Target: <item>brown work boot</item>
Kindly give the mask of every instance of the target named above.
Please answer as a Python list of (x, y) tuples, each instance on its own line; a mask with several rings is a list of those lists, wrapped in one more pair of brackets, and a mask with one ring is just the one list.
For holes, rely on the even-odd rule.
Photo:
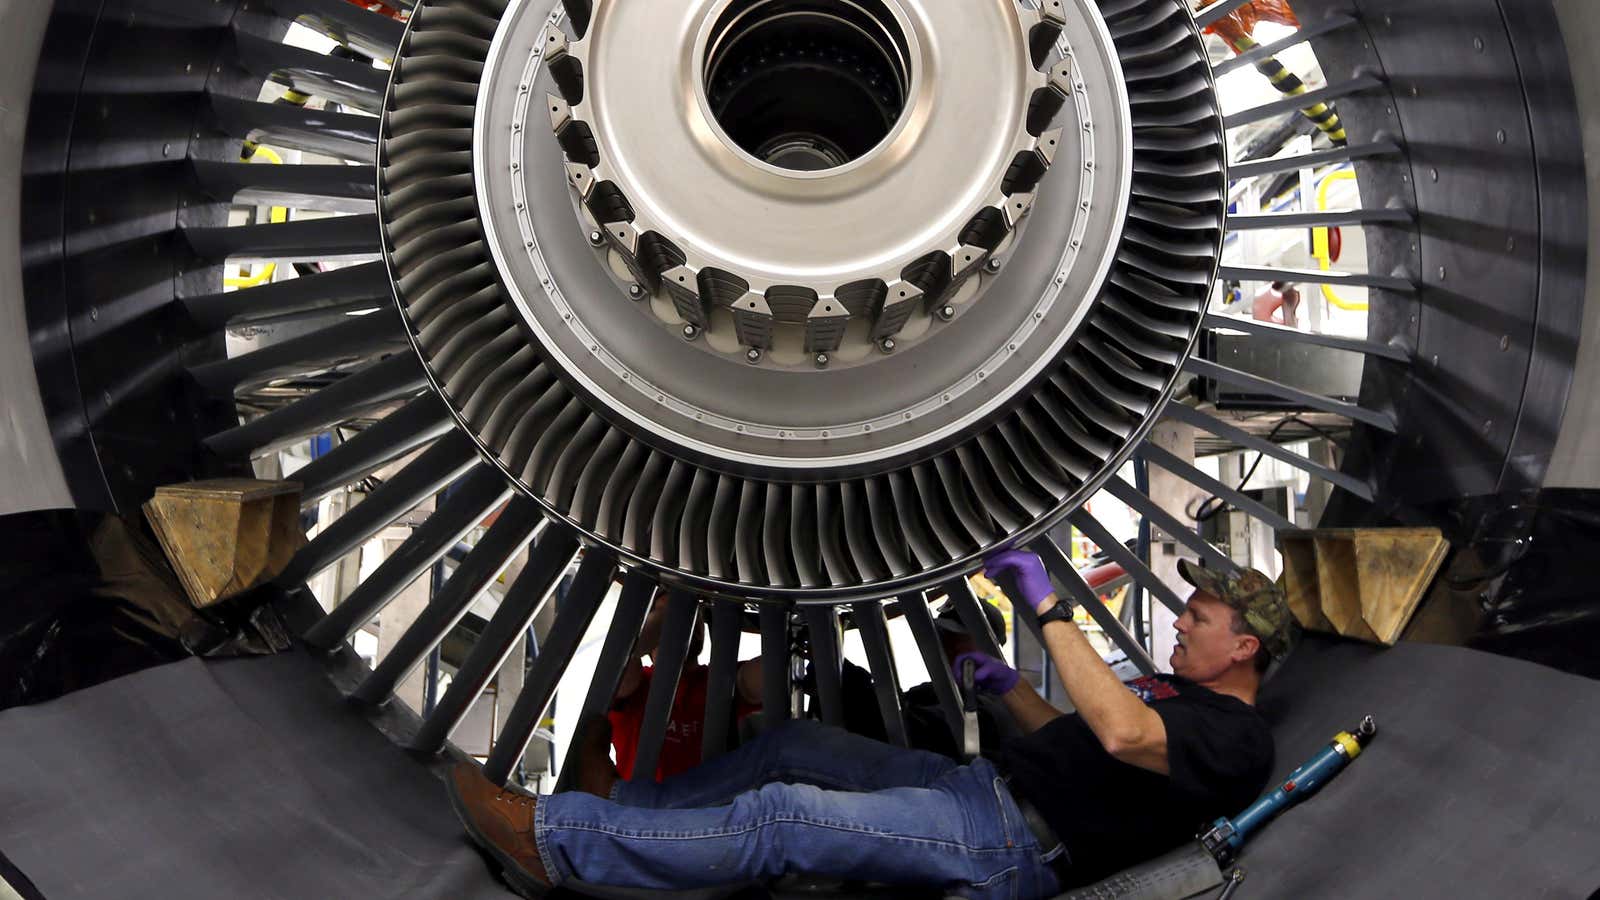
[(464, 762), (456, 765), (450, 770), (447, 786), (453, 808), (470, 837), (502, 867), (504, 878), (510, 886), (523, 896), (533, 898), (543, 897), (551, 888), (551, 882), (539, 853), (534, 834), (534, 823), (538, 797), (517, 791), (498, 787), (485, 777), (477, 764)]
[(610, 799), (612, 788), (621, 777), (611, 757), (611, 726), (608, 716), (594, 716), (580, 723), (576, 737), (577, 745), (575, 757), (576, 770), (570, 783), (574, 789), (605, 799)]

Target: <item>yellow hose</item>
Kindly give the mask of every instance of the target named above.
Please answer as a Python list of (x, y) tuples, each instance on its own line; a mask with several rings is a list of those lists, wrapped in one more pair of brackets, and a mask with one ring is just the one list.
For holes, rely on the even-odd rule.
[[(238, 288), (254, 287), (270, 282), (275, 274), (277, 263), (265, 263), (258, 272), (246, 275), (241, 272), (240, 277), (224, 278), (225, 287)], [(283, 161), (280, 155), (268, 147), (257, 145), (250, 156), (252, 160), (259, 157), (274, 165), (282, 165)], [(287, 221), (288, 210), (284, 207), (273, 206), (269, 212), (269, 222), (279, 224)]]
[[(1331, 252), (1330, 229), (1326, 227), (1313, 228), (1313, 256), (1317, 259), (1320, 271), (1331, 271)], [(1335, 182), (1356, 180), (1355, 172), (1347, 169), (1330, 174), (1322, 180), (1317, 193), (1317, 211), (1325, 211), (1328, 207), (1329, 192)], [(1347, 301), (1340, 296), (1331, 285), (1323, 284), (1321, 290), (1324, 297), (1329, 303), (1338, 308), (1349, 311), (1366, 311), (1370, 308), (1368, 303)]]

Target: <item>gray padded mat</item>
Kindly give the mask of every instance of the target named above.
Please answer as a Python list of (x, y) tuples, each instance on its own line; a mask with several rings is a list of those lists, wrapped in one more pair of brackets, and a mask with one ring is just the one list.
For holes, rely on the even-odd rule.
[(1373, 744), (1322, 792), (1271, 824), (1246, 849), (1240, 863), (1249, 873), (1238, 899), (1275, 898), (1587, 898), (1600, 883), (1600, 683), (1529, 663), (1458, 648), (1407, 643), (1389, 650), (1325, 639), (1308, 639), (1267, 686), (1259, 705), (1275, 729), (1279, 780), (1342, 729), (1353, 728), (1364, 714), (1375, 715), (1380, 731)]
[[(117, 680), (46, 705), (0, 713), (0, 847), (48, 898), (509, 898), (461, 835), (438, 781), (345, 705), (312, 659), (290, 655), (229, 662), (182, 662)], [(1241, 859), (1250, 876), (1236, 898), (1583, 898), (1600, 885), (1600, 684), (1510, 659), (1458, 649), (1409, 644), (1390, 651), (1314, 639), (1301, 648), (1268, 687), (1261, 706), (1277, 731), (1280, 776), (1368, 712), (1378, 717), (1381, 733), (1371, 748), (1321, 794), (1269, 826)]]
[(499, 884), (458, 829), (441, 783), (344, 704), (316, 663), (300, 654), (210, 663), (191, 660), (141, 672), (40, 706), (0, 712), (0, 847), (48, 900), (71, 898), (351, 898), (515, 898)]

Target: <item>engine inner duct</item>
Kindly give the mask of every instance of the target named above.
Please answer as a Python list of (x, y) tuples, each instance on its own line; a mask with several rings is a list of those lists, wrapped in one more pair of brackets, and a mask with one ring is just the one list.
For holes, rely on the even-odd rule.
[[(1190, 590), (1180, 559), (1226, 574), (1258, 568), (1292, 588), (1309, 640), (1266, 680), (1260, 707), (1286, 764), (1371, 712), (1385, 729), (1346, 776), (1252, 844), (1246, 896), (1583, 896), (1599, 786), (1582, 766), (1549, 766), (1600, 738), (1591, 559), (1600, 531), (1600, 302), (1591, 302), (1600, 192), (1600, 10), (1582, 0), (38, 0), (0, 9), (0, 698), (0, 809), (0, 896), (28, 875), (46, 897), (246, 894), (265, 896), (495, 896), (501, 887), (462, 840), (435, 775), (468, 757), (494, 782), (547, 794), (572, 787), (576, 722), (608, 712), (648, 633), (653, 683), (641, 689), (640, 772), (662, 758), (679, 683), (705, 683), (706, 709), (691, 738), (709, 759), (774, 722), (808, 717), (909, 746), (917, 723), (906, 689), (925, 679), (933, 731), (963, 739), (960, 687), (943, 649), (957, 630), (1062, 706), (1035, 613), (968, 578), (1006, 549), (1036, 552), (1100, 658), (1126, 678), (1165, 670)], [(1406, 602), (1374, 601), (1342, 618), (1315, 599), (1415, 576)], [(789, 878), (747, 896), (911, 896)], [(54, 758), (73, 785), (106, 780), (103, 824), (37, 761)], [(1411, 540), (1432, 554), (1379, 566), (1369, 548)], [(250, 853), (217, 853), (211, 824), (219, 820)], [(1494, 818), (1545, 858), (1479, 826)]]

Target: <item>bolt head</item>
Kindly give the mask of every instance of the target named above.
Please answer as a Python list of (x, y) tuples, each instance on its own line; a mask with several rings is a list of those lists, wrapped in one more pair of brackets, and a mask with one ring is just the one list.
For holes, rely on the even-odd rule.
[(955, 315), (955, 308), (950, 305), (945, 305), (938, 310), (938, 317), (945, 321), (949, 321), (953, 319)]
[(692, 324), (684, 324), (682, 331), (682, 335), (685, 340), (694, 340), (698, 337), (700, 332), (699, 328)]
[(815, 365), (819, 368), (824, 368), (828, 366), (831, 361), (827, 353), (817, 353), (814, 358)]
[(600, 230), (590, 231), (589, 240), (592, 245), (599, 246), (604, 242), (604, 235)]
[(762, 358), (762, 351), (758, 348), (751, 347), (747, 350), (745, 355), (747, 362), (754, 364), (759, 363)]
[(1003, 265), (1002, 261), (998, 258), (992, 258), (986, 263), (986, 267), (989, 272), (994, 273), (999, 272)]
[(897, 346), (896, 341), (891, 337), (884, 337), (879, 343), (879, 349), (885, 354), (894, 352)]
[(636, 300), (640, 299), (644, 296), (645, 292), (643, 287), (636, 283), (634, 283), (629, 285), (627, 290), (630, 297)]

